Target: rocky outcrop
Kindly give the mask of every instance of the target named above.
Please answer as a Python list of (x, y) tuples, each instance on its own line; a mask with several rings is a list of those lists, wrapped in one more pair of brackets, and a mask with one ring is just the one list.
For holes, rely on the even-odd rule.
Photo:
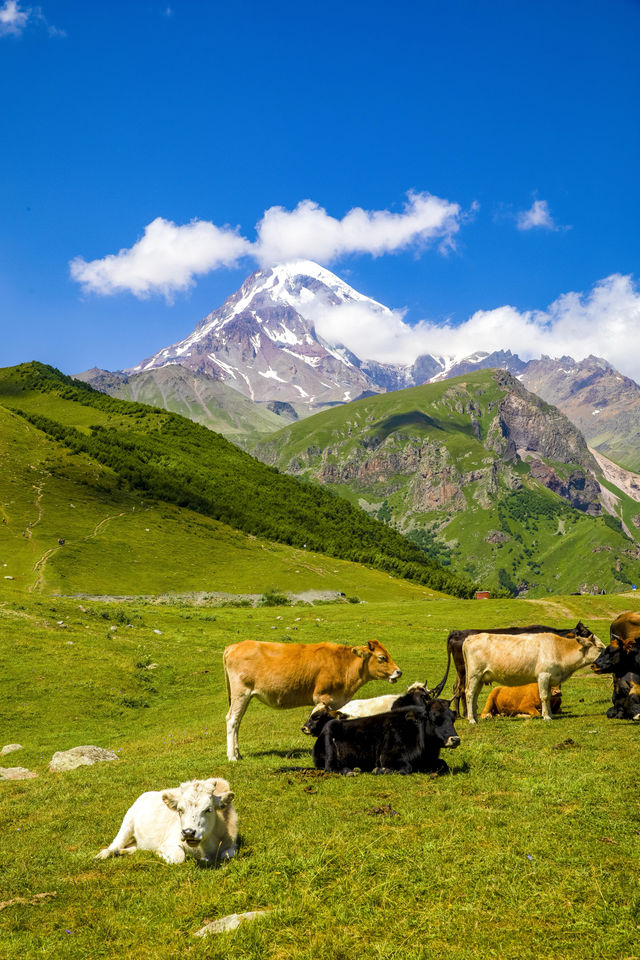
[(543, 356), (528, 363), (522, 374), (522, 381), (527, 388), (562, 410), (588, 440), (605, 456), (635, 471), (640, 470), (640, 385), (622, 374), (602, 358), (591, 356), (579, 361), (567, 356), (556, 359)]
[(498, 384), (505, 388), (505, 394), (499, 405), (498, 412), (500, 427), (504, 437), (512, 441), (516, 448), (536, 453), (541, 457), (564, 463), (575, 463), (595, 473), (598, 467), (583, 437), (565, 415), (526, 390), (513, 376), (503, 372), (497, 372), (495, 378)]
[(537, 459), (531, 459), (530, 464), (531, 476), (553, 492), (561, 496), (569, 502), (572, 507), (590, 515), (601, 515), (602, 507), (599, 501), (600, 488), (598, 483), (593, 476), (581, 470), (572, 470), (566, 478), (562, 478), (551, 466)]

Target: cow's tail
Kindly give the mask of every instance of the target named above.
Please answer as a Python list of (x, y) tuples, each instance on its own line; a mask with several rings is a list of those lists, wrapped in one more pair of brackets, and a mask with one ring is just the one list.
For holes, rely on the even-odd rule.
[(443, 690), (447, 680), (450, 667), (451, 657), (451, 651), (449, 647), (448, 652), (448, 660), (446, 670), (444, 676), (438, 685), (434, 689), (429, 691), (431, 697), (435, 699), (439, 697)]
[(223, 653), (223, 662), (225, 681), (228, 701), (229, 707), (231, 704), (231, 696), (230, 683), (228, 674), (227, 661), (227, 649), (225, 649)]

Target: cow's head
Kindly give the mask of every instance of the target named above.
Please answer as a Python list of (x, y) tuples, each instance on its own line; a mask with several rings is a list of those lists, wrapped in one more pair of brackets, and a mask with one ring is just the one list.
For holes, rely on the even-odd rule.
[(338, 710), (334, 710), (323, 704), (314, 708), (307, 720), (301, 729), (303, 733), (317, 737), (328, 722), (333, 719), (348, 719), (347, 715)]
[(166, 806), (178, 814), (181, 830), (181, 838), (189, 847), (196, 847), (213, 832), (219, 811), (223, 810), (230, 805), (234, 797), (233, 792), (224, 788), (229, 787), (225, 781), (212, 778), (207, 780), (195, 780), (184, 783), (178, 788), (163, 791), (161, 797)]
[(597, 674), (603, 674), (613, 672), (617, 672), (623, 661), (623, 650), (621, 645), (617, 639), (613, 642), (600, 654), (592, 665), (592, 671)]
[(610, 643), (598, 657), (592, 667), (593, 671), (598, 674), (607, 673), (613, 673), (621, 675), (640, 662), (640, 649), (635, 638), (631, 636), (619, 635), (612, 633)]
[(403, 673), (396, 665), (383, 645), (374, 639), (361, 647), (351, 647), (351, 652), (365, 661), (370, 679), (385, 679), (392, 683), (396, 682)]
[(454, 726), (456, 715), (450, 708), (451, 701), (436, 699), (430, 702), (426, 708), (426, 726), (428, 734), (436, 738), (446, 748), (456, 748), (461, 743)]
[(582, 655), (582, 665), (585, 666), (594, 663), (597, 659), (605, 650), (605, 646), (599, 638), (588, 630), (586, 636), (576, 632), (571, 635), (581, 649)]
[(580, 621), (579, 621), (574, 629), (575, 637), (589, 638), (594, 636), (592, 632)]

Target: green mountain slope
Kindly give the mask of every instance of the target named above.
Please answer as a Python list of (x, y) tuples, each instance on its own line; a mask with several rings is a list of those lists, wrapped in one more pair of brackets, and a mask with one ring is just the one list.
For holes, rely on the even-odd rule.
[[(47, 443), (58, 452), (50, 466), (51, 454), (43, 454), (40, 470), (52, 473), (61, 484), (71, 482), (67, 528), (47, 531), (58, 564), (69, 563), (72, 551), (58, 551), (57, 538), (86, 540), (83, 550), (91, 549), (89, 516), (76, 531), (78, 487), (85, 488), (95, 516), (95, 496), (103, 503), (96, 524), (103, 521), (106, 508), (116, 530), (121, 515), (138, 514), (141, 504), (155, 503), (161, 519), (183, 522), (175, 507), (192, 511), (192, 526), (217, 521), (253, 537), (299, 547), (294, 570), (309, 550), (347, 561), (362, 562), (390, 574), (410, 578), (431, 588), (468, 595), (472, 587), (438, 567), (412, 543), (326, 490), (282, 475), (249, 456), (218, 435), (176, 415), (145, 406), (112, 399), (41, 364), (28, 364), (0, 371), (0, 406), (5, 408), (4, 426), (20, 417), (28, 432), (22, 463), (37, 472), (37, 463), (29, 461), (28, 442)], [(190, 537), (176, 534), (170, 544), (165, 543), (161, 533), (158, 558), (164, 554), (167, 570), (165, 589), (186, 589), (175, 585), (174, 569), (192, 567), (200, 589), (230, 589), (212, 584), (200, 585), (206, 557), (193, 559)], [(2, 502), (20, 504), (11, 521), (21, 523), (25, 542), (45, 528), (37, 523), (37, 499), (18, 471)], [(138, 564), (144, 566), (145, 546), (136, 542)], [(143, 542), (152, 528), (142, 524), (138, 534)], [(113, 554), (114, 578), (118, 573), (118, 549)], [(64, 489), (53, 491), (53, 500), (68, 496)], [(209, 527), (200, 529), (204, 541), (212, 534)], [(246, 549), (246, 537), (237, 540), (238, 549)], [(16, 439), (7, 442), (8, 451), (15, 448)], [(340, 566), (330, 561), (332, 571)]]
[(452, 380), (368, 398), (296, 423), (259, 443), (254, 450), (262, 459), (294, 474), (328, 484), (341, 495), (414, 539), (428, 554), (491, 589), (502, 587), (513, 593), (538, 595), (586, 590), (619, 591), (640, 580), (640, 550), (603, 507), (598, 468), (581, 435), (562, 413), (528, 392), (510, 374), (488, 370), (475, 372)]
[(234, 440), (280, 429), (296, 417), (293, 409), (290, 416), (277, 415), (266, 403), (254, 403), (236, 390), (204, 373), (190, 370), (178, 364), (171, 365), (135, 374), (110, 374), (96, 369), (78, 374), (76, 378), (111, 396), (159, 407), (186, 417)]

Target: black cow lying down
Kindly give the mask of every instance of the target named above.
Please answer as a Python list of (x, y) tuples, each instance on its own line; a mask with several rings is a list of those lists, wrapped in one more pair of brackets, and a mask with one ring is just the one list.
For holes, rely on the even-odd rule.
[(613, 706), (607, 710), (606, 716), (611, 719), (629, 719), (640, 722), (640, 674), (631, 671), (621, 676), (614, 676), (612, 700)]
[(447, 701), (416, 696), (417, 703), (410, 706), (395, 705), (390, 713), (345, 720), (331, 716), (331, 711), (317, 712), (313, 720), (314, 730), (320, 728), (313, 752), (314, 765), (322, 770), (347, 773), (356, 768), (366, 772), (387, 773), (442, 773), (448, 771), (448, 765), (440, 756), (441, 748), (456, 748), (460, 742), (454, 727), (454, 715)]

